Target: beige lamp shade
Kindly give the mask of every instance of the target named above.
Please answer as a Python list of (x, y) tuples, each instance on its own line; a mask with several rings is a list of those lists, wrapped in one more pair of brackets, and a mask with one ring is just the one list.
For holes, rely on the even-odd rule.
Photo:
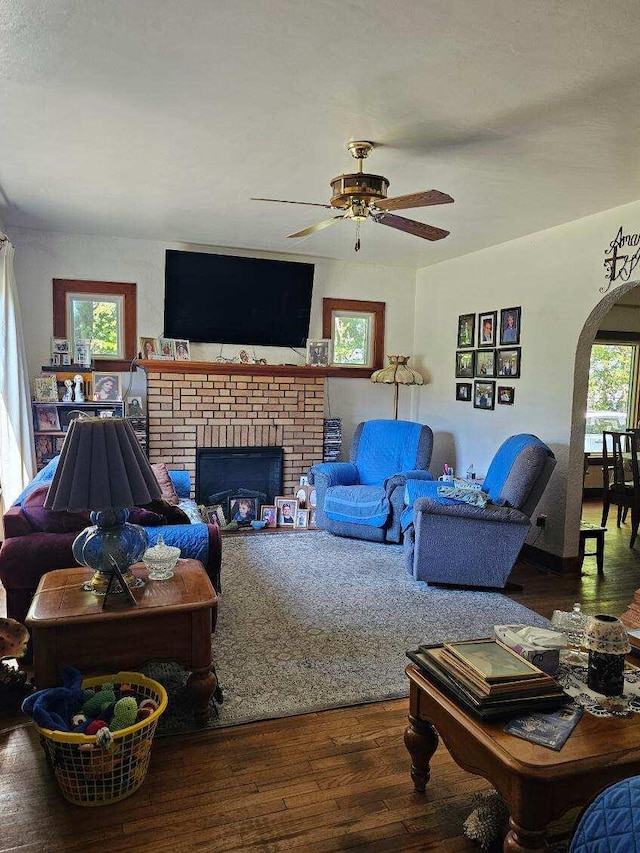
[(395, 384), (394, 405), (394, 419), (397, 419), (398, 401), (398, 387), (400, 384), (405, 385), (424, 385), (424, 380), (421, 374), (417, 371), (406, 366), (410, 356), (394, 355), (388, 355), (389, 363), (387, 367), (375, 371), (370, 377), (372, 382), (376, 383)]

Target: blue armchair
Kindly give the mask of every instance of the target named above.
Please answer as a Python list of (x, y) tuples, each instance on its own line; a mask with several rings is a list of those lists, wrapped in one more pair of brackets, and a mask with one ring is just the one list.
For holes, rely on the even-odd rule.
[(404, 490), (408, 477), (432, 479), (428, 471), (433, 445), (433, 432), (428, 426), (406, 421), (388, 420), (374, 420), (358, 424), (350, 447), (350, 463), (324, 463), (313, 466), (309, 472), (310, 482), (316, 486), (318, 526), (336, 535), (382, 542), (399, 543), (401, 538), (400, 518), (404, 505)]
[(417, 580), (438, 583), (503, 588), (517, 558), (531, 525), (530, 518), (543, 493), (556, 463), (554, 455), (547, 445), (533, 435), (519, 434), (506, 439), (494, 456), (483, 484), (483, 491), (491, 501), (484, 507), (439, 496), (438, 487), (443, 483), (408, 480), (405, 492), (407, 506), (402, 515), (405, 555), (407, 571)]

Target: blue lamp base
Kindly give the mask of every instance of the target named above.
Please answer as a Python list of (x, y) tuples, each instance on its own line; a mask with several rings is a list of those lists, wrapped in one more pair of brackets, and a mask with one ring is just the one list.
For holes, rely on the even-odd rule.
[(93, 578), (85, 585), (85, 589), (99, 595), (106, 595), (108, 587), (110, 592), (123, 592), (120, 580), (114, 577), (116, 567), (121, 573), (123, 580), (130, 589), (144, 585), (144, 581), (137, 578), (130, 572), (130, 566), (139, 561), (148, 546), (148, 537), (146, 531), (141, 526), (128, 523), (129, 509), (92, 512), (90, 517), (93, 525), (82, 531), (73, 543), (73, 555), (78, 563), (94, 570)]

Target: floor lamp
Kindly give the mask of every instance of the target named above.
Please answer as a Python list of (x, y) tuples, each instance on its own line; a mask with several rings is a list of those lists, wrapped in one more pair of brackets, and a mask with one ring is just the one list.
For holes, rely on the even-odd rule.
[(390, 355), (388, 357), (390, 364), (386, 367), (376, 371), (370, 377), (372, 382), (379, 383), (394, 384), (395, 388), (394, 395), (394, 419), (397, 420), (398, 412), (398, 388), (400, 384), (405, 385), (424, 385), (424, 380), (420, 373), (406, 366), (410, 356)]

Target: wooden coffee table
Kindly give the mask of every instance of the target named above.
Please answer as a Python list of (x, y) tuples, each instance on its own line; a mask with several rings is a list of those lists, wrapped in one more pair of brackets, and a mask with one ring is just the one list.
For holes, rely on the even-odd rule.
[(430, 777), (430, 760), (437, 747), (440, 735), (456, 764), (469, 772), (486, 778), (500, 793), (510, 811), (510, 829), (504, 841), (504, 853), (542, 853), (547, 850), (546, 831), (548, 824), (574, 807), (585, 805), (599, 792), (613, 783), (640, 773), (640, 716), (635, 714), (626, 718), (597, 718), (586, 712), (562, 749), (558, 752), (503, 733), (505, 721), (483, 722), (469, 714), (443, 693), (415, 666), (407, 666), (406, 671), (410, 681), (410, 703), (409, 724), (405, 732), (405, 744), (412, 758), (411, 775), (417, 792), (423, 792)]
[(109, 596), (106, 609), (102, 610), (103, 598), (82, 590), (82, 584), (93, 576), (91, 570), (79, 567), (52, 571), (42, 577), (25, 622), (32, 632), (35, 681), (38, 689), (59, 684), (63, 666), (73, 665), (86, 674), (131, 669), (154, 660), (175, 661), (191, 672), (187, 684), (194, 697), (196, 723), (205, 725), (210, 698), (217, 686), (217, 680), (212, 670), (211, 643), (217, 612), (217, 597), (205, 569), (199, 561), (180, 559), (174, 571), (174, 577), (165, 581), (148, 581), (146, 568), (141, 563), (132, 567), (133, 574), (145, 580), (145, 585), (133, 591), (138, 606), (129, 605), (123, 595)]

